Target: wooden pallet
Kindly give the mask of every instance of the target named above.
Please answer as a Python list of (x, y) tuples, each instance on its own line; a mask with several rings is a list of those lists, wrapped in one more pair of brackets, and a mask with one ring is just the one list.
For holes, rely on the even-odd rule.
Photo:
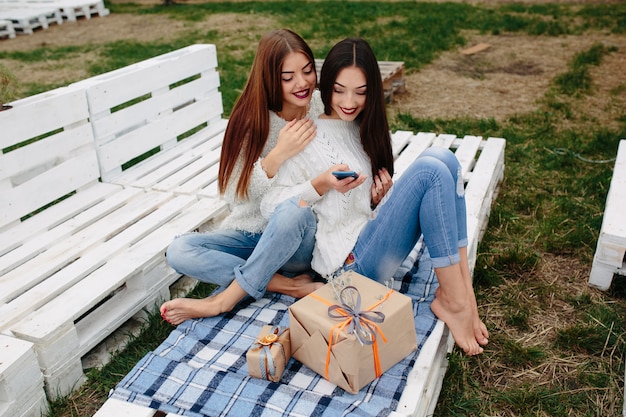
[[(440, 146), (453, 149), (462, 166), (463, 177), (466, 182), (466, 196), (468, 220), (468, 255), (472, 274), (476, 260), (478, 244), (486, 228), (491, 206), (498, 193), (498, 188), (504, 174), (504, 158), (505, 140), (498, 138), (485, 138), (470, 136), (459, 138), (453, 135), (426, 133), (420, 133), (416, 135), (411, 132), (400, 131), (393, 134), (394, 150), (398, 155), (395, 162), (396, 176), (401, 175), (416, 157), (431, 146)], [(423, 417), (433, 414), (447, 367), (447, 355), (453, 348), (454, 342), (444, 323), (439, 320), (420, 352), (418, 359), (409, 373), (406, 387), (399, 401), (398, 408), (389, 415), (396, 417), (404, 417), (408, 416)], [(109, 398), (96, 416), (101, 417), (112, 417), (126, 413), (143, 416), (154, 416), (157, 410)]]
[[(219, 217), (226, 207), (224, 202), (183, 195), (100, 182), (100, 171), (85, 88), (75, 86), (59, 89), (13, 103), (13, 109), (0, 113), (0, 124), (3, 128), (0, 145), (4, 151), (0, 156), (0, 332), (33, 343), (44, 379), (47, 394), (51, 398), (67, 394), (85, 380), (81, 359), (93, 348), (131, 318), (142, 315), (144, 310), (170, 297), (169, 286), (180, 277), (165, 262), (164, 251), (176, 234), (207, 226), (213, 218)], [(36, 212), (52, 203), (46, 210)]]
[(70, 22), (74, 22), (79, 18), (91, 19), (92, 16), (98, 16), (102, 17), (107, 16), (111, 12), (106, 8), (103, 0), (3, 0), (1, 2), (21, 4), (33, 8), (53, 8), (58, 10), (62, 18)]
[(613, 173), (606, 201), (604, 215), (599, 235), (589, 280), (589, 285), (606, 291), (611, 285), (614, 275), (626, 275), (626, 223), (623, 217), (622, 211), (626, 205), (626, 140), (620, 140)]
[(0, 334), (0, 417), (33, 416), (40, 416), (46, 414), (48, 410), (47, 401), (44, 390), (43, 376), (40, 370), (32, 343), (27, 342)]
[(11, 21), (7, 20), (0, 20), (0, 38), (7, 37), (11, 39), (16, 37), (15, 28), (14, 30), (13, 24)]
[(11, 21), (15, 33), (33, 34), (35, 29), (48, 29), (50, 22), (58, 23), (63, 21), (58, 10), (54, 8), (31, 8), (27, 7), (21, 8), (16, 8), (12, 6), (4, 7), (0, 3), (0, 20)]
[[(403, 61), (379, 61), (379, 66), (381, 73), (386, 98), (389, 103), (393, 102), (395, 94), (400, 94), (406, 92), (404, 79), (405, 65)], [(316, 59), (315, 61), (317, 74), (318, 72), (318, 78), (324, 61), (323, 59)]]

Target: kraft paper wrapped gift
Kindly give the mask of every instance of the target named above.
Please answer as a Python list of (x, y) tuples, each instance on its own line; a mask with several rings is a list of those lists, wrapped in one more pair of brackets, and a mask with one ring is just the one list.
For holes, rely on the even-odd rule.
[(271, 325), (266, 325), (261, 330), (256, 340), (248, 350), (246, 354), (247, 363), (250, 376), (275, 382), (279, 381), (291, 356), (290, 333), (290, 329)]
[[(338, 386), (351, 393), (355, 393), (400, 361), (417, 348), (417, 340), (411, 299), (375, 281), (354, 272), (350, 271), (343, 274), (314, 292), (292, 304), (289, 309), (291, 344), (293, 357)], [(373, 338), (367, 334), (375, 334)]]

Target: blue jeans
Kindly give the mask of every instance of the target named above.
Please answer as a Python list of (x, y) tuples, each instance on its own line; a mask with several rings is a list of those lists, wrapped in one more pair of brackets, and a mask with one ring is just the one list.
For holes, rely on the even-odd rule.
[(385, 197), (370, 220), (361, 232), (353, 250), (354, 262), (344, 267), (383, 283), (391, 277), (416, 244), (422, 233), (434, 268), (448, 266), (460, 262), (459, 249), (468, 245), (465, 196), (460, 164), (452, 152), (446, 148), (432, 147), (422, 153), (401, 176)]
[(297, 200), (291, 199), (279, 204), (263, 233), (252, 233), (235, 230), (220, 230), (207, 233), (196, 233), (186, 234), (176, 238), (168, 247), (166, 254), (169, 265), (179, 273), (225, 288), (235, 279), (248, 294), (256, 299), (262, 297), (271, 278), (279, 270), (287, 274), (296, 274), (309, 271), (315, 239), (315, 235), (317, 224), (316, 219), (310, 207), (299, 207)]

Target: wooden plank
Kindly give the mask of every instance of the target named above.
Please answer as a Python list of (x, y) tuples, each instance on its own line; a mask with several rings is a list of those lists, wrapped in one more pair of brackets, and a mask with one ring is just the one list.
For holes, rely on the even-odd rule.
[(215, 45), (194, 45), (101, 75), (92, 78), (79, 83), (93, 84), (87, 91), (90, 104), (90, 112), (95, 116), (121, 104), (150, 93), (158, 88), (157, 86), (166, 87), (196, 75), (200, 74), (208, 68), (217, 68), (217, 55)]
[[(82, 216), (89, 213), (90, 208), (101, 203), (115, 193), (121, 190), (121, 186), (113, 184), (98, 183), (83, 189), (71, 196), (71, 200), (68, 199), (61, 201), (35, 216), (28, 219), (28, 221), (18, 223), (4, 230), (0, 229), (0, 257), (5, 254), (29, 241), (33, 236), (38, 235), (38, 239), (44, 233), (55, 227), (72, 219), (77, 216)], [(0, 275), (7, 271), (3, 268), (7, 265), (3, 259), (0, 263)], [(90, 222), (79, 220), (78, 224), (90, 224)]]
[(151, 223), (161, 225), (145, 236), (92, 272), (76, 284), (11, 326), (11, 332), (19, 338), (33, 342), (41, 368), (45, 370), (44, 374), (48, 395), (56, 396), (66, 394), (73, 389), (76, 380), (82, 380), (73, 370), (81, 368), (81, 357), (134, 315), (144, 308), (153, 308), (155, 303), (169, 298), (169, 286), (180, 276), (167, 266), (163, 254), (173, 236), (183, 230), (192, 230), (226, 210), (226, 204), (220, 201), (205, 199), (198, 201), (191, 196), (177, 196), (151, 215)]
[(622, 210), (626, 205), (626, 140), (621, 140), (619, 144), (615, 163), (605, 205), (603, 219), (594, 256), (588, 284), (602, 290), (607, 290), (611, 285), (614, 274), (626, 275), (626, 223), (623, 218)]
[[(44, 282), (45, 289), (38, 291), (41, 303), (58, 294), (73, 281), (81, 279), (81, 274), (87, 274), (102, 265), (105, 261), (151, 231), (140, 222), (149, 215), (172, 196), (165, 193), (141, 193), (135, 198), (131, 198), (93, 224), (80, 228), (73, 234), (3, 275), (0, 302), (7, 302), (28, 296), (26, 291), (38, 288), (38, 284)], [(63, 286), (52, 289), (54, 277), (60, 275), (64, 277), (61, 281)], [(5, 317), (0, 317), (0, 329), (13, 317), (7, 313)], [(155, 229), (159, 224), (151, 226)]]
[(47, 401), (43, 387), (43, 376), (39, 368), (32, 342), (31, 343), (0, 334), (0, 391), (0, 416), (4, 417), (44, 415), (48, 410)]
[(164, 414), (166, 413), (157, 414), (158, 410), (145, 407), (112, 398), (106, 400), (106, 401), (93, 417), (154, 417), (158, 415), (160, 417), (172, 417), (177, 415), (170, 413)]
[[(73, 208), (73, 216), (65, 218), (57, 216), (55, 212), (51, 213), (45, 212), (33, 218), (33, 220), (44, 221), (49, 218), (53, 224), (48, 227), (32, 227), (33, 231), (25, 231), (26, 227), (16, 228), (6, 233), (17, 238), (13, 242), (18, 242), (19, 246), (14, 248), (9, 255), (0, 257), (0, 276), (3, 276), (3, 282), (9, 281), (6, 274), (24, 264), (41, 253), (78, 234), (82, 230), (105, 218), (109, 214), (120, 209), (130, 200), (142, 192), (136, 189), (128, 189), (124, 190), (120, 187), (104, 187), (93, 187), (97, 189), (105, 188), (107, 194), (96, 193), (97, 200), (87, 199), (85, 205), (75, 204)], [(20, 225), (30, 225), (32, 222), (25, 222)], [(68, 201), (63, 207), (73, 205)], [(82, 196), (87, 193), (78, 193)], [(9, 241), (10, 235), (5, 241)]]
[[(228, 121), (220, 118), (210, 122), (208, 127), (177, 143), (176, 147), (170, 149), (166, 152), (161, 152), (123, 172), (118, 176), (109, 180), (116, 183), (126, 185), (131, 185), (144, 188), (150, 187), (177, 171), (181, 167), (199, 158), (207, 145), (211, 150), (216, 142), (221, 142)], [(186, 193), (182, 190), (173, 190), (171, 191)]]
[(178, 136), (184, 133), (191, 127), (198, 126), (209, 119), (221, 115), (221, 106), (216, 109), (214, 105), (221, 103), (221, 96), (215, 96), (209, 101), (198, 101), (174, 112), (158, 118), (127, 133), (113, 141), (102, 145), (98, 144), (98, 152), (102, 171), (106, 173), (139, 156), (169, 141), (176, 141)]

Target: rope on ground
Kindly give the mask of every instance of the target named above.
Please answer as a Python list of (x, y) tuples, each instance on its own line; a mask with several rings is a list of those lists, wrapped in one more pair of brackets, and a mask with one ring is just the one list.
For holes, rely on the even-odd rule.
[(591, 163), (608, 163), (613, 162), (617, 159), (615, 158), (608, 159), (602, 160), (594, 160), (586, 158), (577, 153), (574, 152), (566, 148), (555, 148), (551, 151), (559, 155), (571, 155), (580, 160), (584, 162)]

